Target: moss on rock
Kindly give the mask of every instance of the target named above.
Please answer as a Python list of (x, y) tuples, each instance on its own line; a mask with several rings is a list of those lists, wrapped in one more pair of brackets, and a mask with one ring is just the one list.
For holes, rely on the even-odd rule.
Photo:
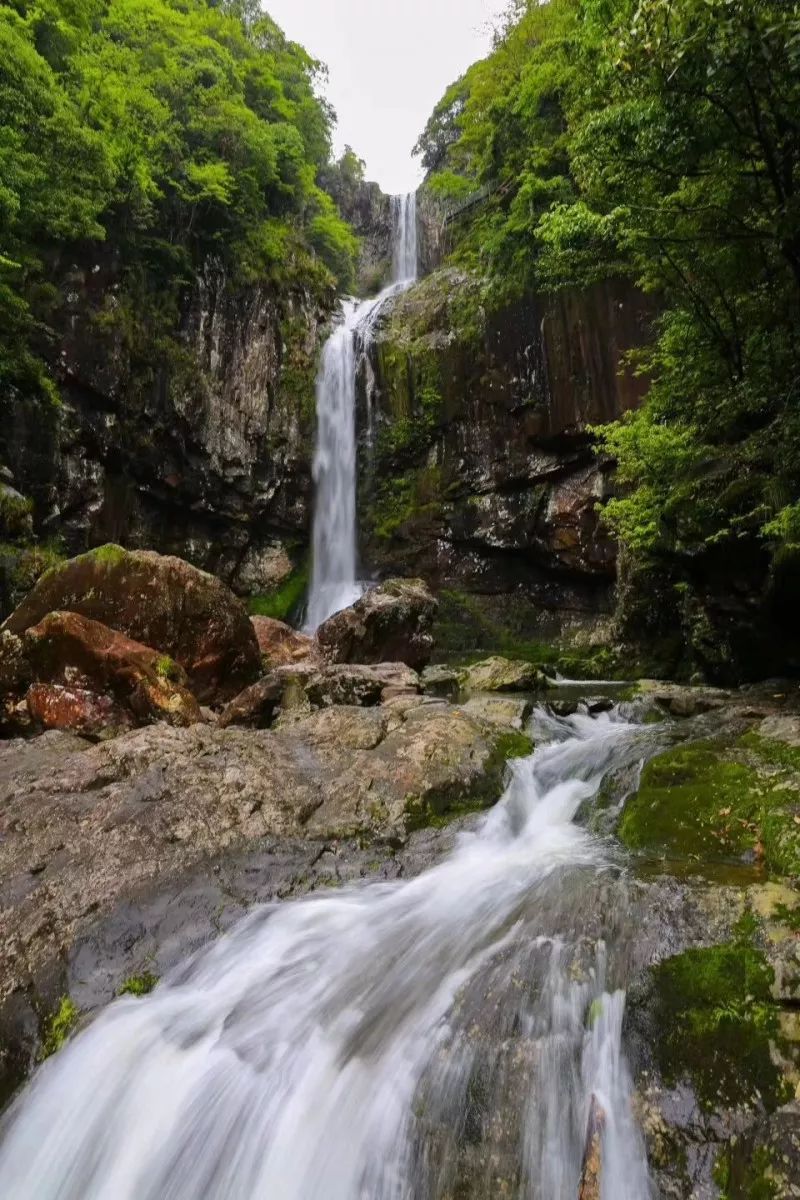
[(668, 856), (695, 858), (702, 861), (741, 860), (761, 861), (772, 872), (792, 876), (800, 874), (800, 750), (750, 734), (738, 739), (721, 739), (674, 747), (651, 760), (644, 769), (637, 793), (627, 803), (619, 827), (619, 837), (630, 849), (651, 851)]
[(61, 999), (59, 1006), (43, 1023), (40, 1057), (43, 1061), (61, 1048), (75, 1027), (79, 1019), (80, 1013), (74, 1002), (69, 996), (65, 995)]
[(270, 617), (277, 620), (286, 621), (302, 606), (308, 586), (309, 578), (308, 564), (303, 564), (295, 569), (289, 577), (271, 592), (252, 596), (248, 602), (248, 608), (251, 615)]
[(773, 1060), (771, 1046), (779, 1041), (779, 1011), (772, 999), (773, 972), (754, 942), (755, 919), (747, 913), (737, 926), (732, 940), (717, 946), (690, 950), (660, 962), (653, 970), (655, 1028), (659, 1031), (655, 1043), (656, 1059), (664, 1081), (671, 1087), (688, 1078), (701, 1104), (708, 1110), (745, 1105), (773, 1110), (788, 1099), (791, 1089)]
[(132, 976), (125, 980), (119, 989), (118, 995), (131, 995), (136, 997), (140, 997), (148, 994), (153, 991), (158, 982), (158, 976), (150, 972), (145, 972), (139, 975)]

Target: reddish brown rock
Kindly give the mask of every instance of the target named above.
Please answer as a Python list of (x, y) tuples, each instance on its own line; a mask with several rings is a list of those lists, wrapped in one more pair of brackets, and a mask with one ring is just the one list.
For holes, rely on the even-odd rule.
[(263, 616), (252, 616), (251, 620), (256, 636), (264, 668), (270, 670), (276, 667), (309, 660), (320, 661), (319, 649), (313, 638), (298, 631), (281, 621)]
[(418, 579), (394, 579), (372, 588), (353, 605), (335, 614), (318, 629), (316, 638), (328, 661), (340, 663), (374, 663), (401, 662), (419, 671), (428, 663), (433, 649), (433, 640), (430, 632), (438, 605), (424, 582)]
[[(172, 659), (99, 623), (72, 612), (53, 612), (26, 632), (24, 639), (26, 653), (35, 682), (26, 699), (31, 715), (41, 718), (45, 727), (97, 732), (104, 728), (103, 717), (105, 712), (112, 728), (120, 725), (119, 711), (123, 710), (122, 728), (153, 720), (164, 720), (177, 725), (189, 725), (202, 719), (197, 701), (186, 686), (186, 673)], [(40, 685), (57, 685), (57, 690)]]
[(34, 728), (64, 730), (92, 738), (117, 734), (134, 728), (137, 723), (132, 713), (116, 703), (111, 696), (98, 694), (86, 688), (49, 683), (36, 683), (29, 688), (25, 699), (28, 712)]
[(174, 659), (187, 673), (190, 687), (201, 702), (219, 703), (233, 696), (259, 676), (260, 658), (255, 632), (243, 605), (221, 581), (177, 558), (146, 551), (127, 551), (109, 544), (46, 571), (2, 628), (20, 634), (54, 611), (68, 610), (103, 624)]

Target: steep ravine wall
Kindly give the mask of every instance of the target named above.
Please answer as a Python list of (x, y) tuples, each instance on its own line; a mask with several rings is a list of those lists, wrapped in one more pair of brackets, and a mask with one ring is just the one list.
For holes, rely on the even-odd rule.
[(55, 407), (17, 395), (3, 398), (7, 416), (0, 434), (0, 457), (13, 474), (15, 487), (33, 502), (32, 526), (41, 541), (56, 537), (69, 555), (108, 540), (175, 553), (222, 576), (242, 593), (268, 591), (283, 580), (305, 552), (310, 511), (315, 369), (333, 300), (301, 289), (279, 291), (270, 286), (233, 287), (218, 263), (208, 262), (178, 303), (171, 338), (148, 336), (146, 320), (134, 309), (119, 259), (111, 252), (105, 259), (84, 264), (53, 264), (67, 298), (49, 350), (62, 401)]
[(639, 403), (647, 384), (623, 365), (623, 354), (646, 341), (653, 312), (648, 299), (624, 282), (607, 282), (582, 293), (568, 291), (555, 298), (531, 297), (497, 311), (486, 311), (477, 281), (452, 268), (438, 269), (397, 300), (377, 329), (361, 388), (362, 463), (360, 504), (364, 560), (381, 573), (421, 573), (441, 589), (464, 593), (493, 619), (518, 624), (520, 631), (549, 633), (572, 623), (595, 623), (612, 610), (616, 550), (595, 509), (612, 487), (612, 462), (597, 457), (588, 428), (616, 418)]

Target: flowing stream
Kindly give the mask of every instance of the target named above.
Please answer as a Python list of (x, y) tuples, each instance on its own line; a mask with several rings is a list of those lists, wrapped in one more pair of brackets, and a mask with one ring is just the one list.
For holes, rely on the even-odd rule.
[(0, 1129), (0, 1179), (5, 1200), (438, 1200), (506, 1195), (542, 1200), (577, 1200), (587, 1119), (593, 1102), (602, 1110), (602, 1200), (645, 1200), (650, 1196), (645, 1151), (631, 1111), (631, 1085), (621, 1046), (624, 999), (615, 965), (621, 905), (606, 930), (597, 888), (621, 877), (608, 844), (575, 821), (592, 806), (607, 773), (640, 762), (653, 731), (612, 714), (563, 718), (536, 711), (536, 753), (514, 763), (505, 795), (472, 832), (462, 832), (445, 860), (409, 881), (377, 883), (259, 909), (142, 999), (122, 997), (37, 1072)]
[(315, 497), (312, 545), (312, 574), (306, 618), (306, 629), (312, 633), (326, 618), (357, 600), (363, 589), (358, 578), (356, 501), (357, 450), (356, 427), (356, 386), (359, 361), (368, 345), (374, 324), (387, 300), (409, 287), (417, 277), (416, 193), (392, 197), (393, 251), (393, 282), (376, 297), (359, 302), (348, 300), (343, 303), (343, 318), (325, 344), (317, 385), (317, 426), (314, 462)]

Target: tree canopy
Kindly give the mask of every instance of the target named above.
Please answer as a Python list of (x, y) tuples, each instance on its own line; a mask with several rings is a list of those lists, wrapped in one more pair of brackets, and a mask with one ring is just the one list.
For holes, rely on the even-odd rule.
[(774, 572), (800, 544), (800, 4), (789, 0), (551, 0), (527, 5), (500, 38), (494, 52), (448, 91), (419, 142), (431, 189), (448, 198), (488, 185), (496, 189), (474, 217), (458, 226), (452, 255), (481, 272), (497, 299), (516, 293), (585, 285), (605, 276), (626, 275), (656, 296), (660, 314), (653, 346), (636, 363), (652, 382), (643, 409), (602, 434), (618, 461), (621, 491), (605, 514), (635, 555), (696, 562), (746, 543), (771, 552)]
[(245, 282), (255, 279), (348, 286), (357, 243), (317, 180), (330, 155), (331, 110), (316, 94), (322, 68), (253, 3), (235, 0), (15, 0), (0, 7), (0, 385), (51, 387), (33, 344), (55, 298), (49, 285), (47, 259), (51, 250), (112, 241), (130, 268), (136, 265), (168, 290), (185, 282), (209, 255), (221, 260), (232, 278)]

